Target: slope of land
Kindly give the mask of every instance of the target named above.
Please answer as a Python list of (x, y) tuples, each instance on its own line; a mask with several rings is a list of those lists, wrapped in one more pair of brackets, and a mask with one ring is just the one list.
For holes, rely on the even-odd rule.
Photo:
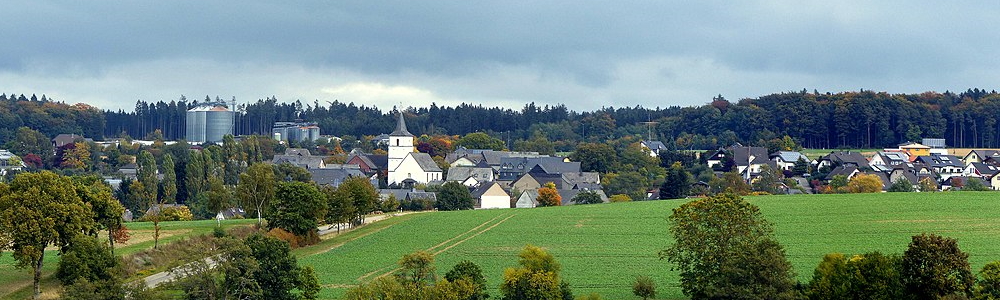
[[(667, 231), (666, 217), (682, 200), (657, 201), (547, 208), (468, 211), (416, 214), (335, 244), (322, 251), (299, 251), (301, 264), (314, 265), (324, 288), (321, 298), (338, 299), (347, 288), (392, 273), (399, 257), (419, 249), (435, 254), (438, 274), (443, 274), (460, 260), (471, 260), (481, 266), (495, 297), (504, 268), (516, 265), (517, 255), (525, 244), (533, 244), (549, 250), (563, 266), (563, 275), (578, 295), (596, 292), (608, 299), (632, 299), (631, 284), (637, 275), (647, 275), (656, 280), (662, 299), (683, 298), (678, 285), (678, 277), (666, 262), (659, 260), (656, 253), (673, 242)], [(777, 237), (784, 246), (800, 280), (807, 281), (823, 255), (830, 252), (859, 253), (873, 251), (900, 253), (906, 248), (912, 235), (928, 232), (957, 238), (963, 250), (970, 254), (970, 260), (975, 271), (991, 260), (1000, 260), (1000, 213), (1000, 197), (990, 192), (965, 192), (961, 193), (900, 193), (833, 195), (769, 196), (750, 198), (776, 226)]]

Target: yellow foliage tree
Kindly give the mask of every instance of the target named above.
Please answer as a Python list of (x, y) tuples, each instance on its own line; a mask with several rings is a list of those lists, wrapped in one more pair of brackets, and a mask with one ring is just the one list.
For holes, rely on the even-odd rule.
[(537, 200), (540, 206), (561, 206), (562, 199), (555, 187), (555, 183), (550, 182), (546, 184), (545, 183), (545, 187), (538, 189), (538, 196)]
[(883, 187), (883, 183), (877, 175), (871, 174), (859, 174), (851, 178), (846, 187), (848, 193), (872, 193), (881, 192)]

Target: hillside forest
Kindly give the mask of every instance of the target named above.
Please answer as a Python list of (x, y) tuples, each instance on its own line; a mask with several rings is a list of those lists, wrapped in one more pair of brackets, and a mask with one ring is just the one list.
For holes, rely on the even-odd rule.
[[(404, 111), (409, 129), (416, 135), (463, 135), (473, 132), (484, 132), (506, 143), (509, 148), (517, 142), (541, 137), (553, 142), (556, 151), (572, 151), (580, 142), (603, 142), (631, 135), (659, 140), (672, 149), (715, 149), (736, 143), (753, 144), (788, 135), (805, 148), (883, 148), (926, 137), (945, 138), (951, 147), (1000, 148), (1000, 93), (975, 88), (959, 93), (926, 92), (917, 94), (893, 94), (865, 90), (834, 93), (823, 93), (806, 91), (778, 93), (732, 101), (720, 95), (702, 106), (628, 107), (607, 107), (594, 111), (573, 112), (564, 105), (542, 106), (530, 103), (516, 109), (466, 104), (451, 107), (432, 104), (428, 107), (406, 107)], [(223, 101), (219, 98), (190, 101), (182, 95), (178, 100), (150, 102), (137, 101), (133, 111), (110, 111), (83, 104), (68, 104), (60, 99), (2, 93), (0, 97), (0, 144), (10, 141), (19, 127), (25, 126), (39, 131), (49, 138), (62, 133), (74, 133), (98, 140), (127, 136), (140, 139), (155, 133), (167, 140), (183, 139), (185, 134), (184, 112), (200, 103)], [(356, 138), (390, 132), (395, 126), (391, 108), (367, 106), (341, 102), (282, 102), (273, 97), (248, 103), (236, 103), (235, 135), (269, 135), (273, 122), (301, 120), (317, 123), (324, 135)]]

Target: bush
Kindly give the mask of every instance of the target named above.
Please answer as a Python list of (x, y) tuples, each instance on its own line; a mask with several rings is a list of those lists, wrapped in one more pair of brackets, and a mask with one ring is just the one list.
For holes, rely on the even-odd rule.
[(609, 198), (609, 201), (613, 203), (622, 202), (629, 202), (633, 200), (627, 195), (623, 194), (616, 194), (618, 195), (614, 195)]
[(292, 249), (306, 246), (315, 244), (319, 242), (319, 237), (317, 232), (313, 231), (308, 233), (304, 236), (298, 236), (292, 233), (280, 228), (274, 228), (267, 232), (267, 236), (273, 237), (283, 241), (287, 242)]
[(405, 200), (401, 202), (401, 206), (403, 210), (410, 211), (425, 211), (434, 209), (434, 201), (427, 199), (414, 199), (410, 200)]
[(640, 276), (636, 278), (636, 281), (633, 286), (633, 294), (640, 297), (644, 300), (654, 298), (656, 294), (656, 289), (655, 284), (651, 278), (647, 276)]

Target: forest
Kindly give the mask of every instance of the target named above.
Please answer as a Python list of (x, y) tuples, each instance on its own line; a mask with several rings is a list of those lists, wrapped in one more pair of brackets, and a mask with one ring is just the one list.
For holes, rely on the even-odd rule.
[[(410, 107), (403, 109), (410, 131), (417, 135), (462, 135), (473, 132), (484, 132), (502, 140), (510, 147), (514, 142), (540, 136), (557, 142), (557, 151), (572, 151), (578, 142), (601, 142), (629, 135), (652, 136), (674, 149), (712, 149), (736, 143), (752, 144), (788, 135), (805, 148), (883, 148), (922, 138), (945, 138), (950, 147), (975, 148), (1000, 148), (1000, 93), (975, 88), (959, 93), (926, 92), (917, 94), (892, 94), (867, 90), (827, 93), (802, 91), (777, 93), (732, 102), (720, 95), (701, 106), (629, 107), (605, 107), (595, 111), (576, 112), (563, 105), (541, 105), (529, 103), (518, 109), (466, 104), (450, 107), (446, 106)], [(34, 96), (2, 94), (0, 98), (0, 144), (9, 141), (18, 127), (26, 126), (41, 132), (50, 138), (61, 133), (77, 133), (96, 140), (126, 136), (143, 139), (158, 128), (166, 140), (182, 139), (185, 133), (184, 113), (200, 103), (223, 101), (217, 97), (190, 101), (182, 95), (178, 100), (150, 102), (137, 101), (134, 110), (103, 110), (84, 104), (68, 105), (66, 101)], [(341, 102), (286, 102), (271, 97), (247, 103), (232, 100), (236, 113), (235, 135), (269, 135), (272, 122), (301, 120), (318, 123), (324, 135), (360, 137), (390, 132), (394, 127), (393, 108), (367, 106)]]

